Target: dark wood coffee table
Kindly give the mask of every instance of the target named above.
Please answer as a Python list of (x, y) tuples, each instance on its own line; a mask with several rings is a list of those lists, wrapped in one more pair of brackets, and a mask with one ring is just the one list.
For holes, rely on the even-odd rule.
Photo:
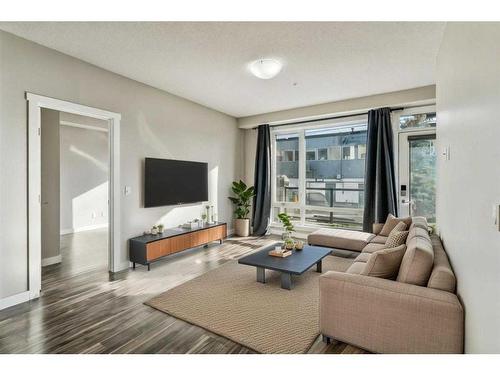
[(238, 263), (245, 265), (255, 266), (257, 270), (257, 281), (265, 284), (265, 270), (267, 269), (281, 272), (281, 288), (292, 290), (292, 275), (300, 275), (316, 264), (316, 272), (322, 272), (322, 259), (331, 253), (332, 249), (322, 247), (305, 245), (302, 251), (293, 250), (293, 254), (285, 258), (271, 256), (267, 253), (280, 244), (276, 243), (257, 252), (239, 259)]

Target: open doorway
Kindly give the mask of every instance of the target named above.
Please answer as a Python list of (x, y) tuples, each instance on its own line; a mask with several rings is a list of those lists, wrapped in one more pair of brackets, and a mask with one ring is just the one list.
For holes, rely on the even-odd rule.
[(108, 239), (109, 217), (108, 212), (109, 194), (109, 136), (108, 121), (49, 109), (41, 108), (41, 205), (42, 229), (41, 234), (42, 280), (58, 278), (63, 275), (72, 275), (90, 270), (98, 270), (107, 271), (109, 258)]
[[(127, 268), (131, 265), (120, 247), (121, 241), (120, 208), (120, 125), (121, 115), (117, 113), (30, 93), (26, 93), (28, 104), (28, 219), (29, 299), (34, 299), (40, 296), (42, 281), (42, 204), (41, 120), (42, 109), (49, 109), (106, 121), (108, 125), (108, 162), (109, 172), (108, 195), (109, 199), (108, 208), (108, 270), (113, 273)], [(60, 223), (54, 226), (59, 229), (60, 235)]]

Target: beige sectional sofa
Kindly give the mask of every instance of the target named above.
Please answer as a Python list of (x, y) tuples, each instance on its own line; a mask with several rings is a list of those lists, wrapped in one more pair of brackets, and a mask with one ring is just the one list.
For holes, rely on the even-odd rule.
[(429, 235), (425, 218), (413, 217), (406, 242), (406, 249), (395, 279), (386, 279), (362, 275), (364, 267), (373, 252), (385, 248), (386, 237), (379, 234), (384, 224), (374, 224), (374, 233), (367, 233), (335, 229), (321, 229), (308, 235), (308, 244), (360, 252), (346, 272), (328, 272), (320, 277), (320, 331), (327, 342), (332, 338), (378, 353), (463, 353), (464, 315), (462, 306), (455, 293), (456, 279), (440, 239), (435, 235)]

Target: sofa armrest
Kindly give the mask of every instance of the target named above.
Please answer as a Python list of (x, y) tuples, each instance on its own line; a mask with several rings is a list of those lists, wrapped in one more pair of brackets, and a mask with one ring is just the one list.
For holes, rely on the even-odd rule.
[(372, 230), (373, 234), (378, 235), (381, 231), (385, 223), (374, 223), (372, 227)]
[(330, 271), (320, 277), (320, 332), (324, 335), (377, 353), (463, 353), (464, 315), (463, 309), (456, 295), (448, 292), (389, 280), (366, 276)]

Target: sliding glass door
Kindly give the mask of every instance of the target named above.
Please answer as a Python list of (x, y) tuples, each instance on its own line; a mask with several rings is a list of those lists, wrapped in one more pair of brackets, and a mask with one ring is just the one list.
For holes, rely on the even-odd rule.
[(315, 226), (338, 227), (357, 229), (362, 228), (365, 156), (366, 150), (366, 136), (367, 128), (365, 118), (347, 123), (302, 128), (291, 131), (273, 131), (273, 217), (276, 223), (279, 212), (287, 212), (297, 224)]

